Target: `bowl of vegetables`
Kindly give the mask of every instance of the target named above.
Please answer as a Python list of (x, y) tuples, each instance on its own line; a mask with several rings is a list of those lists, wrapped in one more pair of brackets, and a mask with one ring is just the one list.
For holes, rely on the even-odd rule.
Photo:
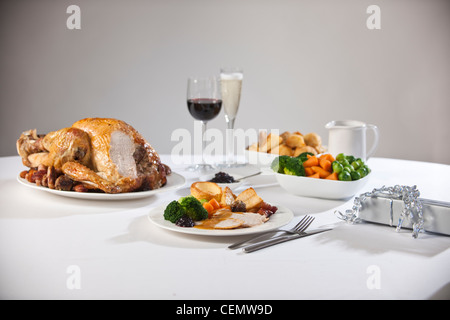
[(292, 194), (300, 196), (313, 197), (331, 199), (345, 199), (354, 196), (367, 182), (370, 177), (370, 168), (360, 159), (350, 155), (339, 154), (335, 157), (330, 154), (313, 155), (312, 153), (302, 153), (297, 157), (279, 156), (272, 162), (271, 167), (276, 174), (277, 180), (282, 188)]

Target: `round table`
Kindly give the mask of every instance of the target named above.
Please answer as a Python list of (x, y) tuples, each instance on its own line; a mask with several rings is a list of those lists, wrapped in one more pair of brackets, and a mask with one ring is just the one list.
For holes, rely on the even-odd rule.
[[(220, 237), (189, 235), (162, 229), (148, 220), (148, 213), (153, 209), (189, 193), (189, 185), (198, 179), (199, 173), (183, 171), (184, 165), (174, 165), (170, 155), (162, 155), (163, 162), (172, 166), (173, 171), (185, 177), (187, 183), (181, 188), (142, 199), (115, 201), (72, 199), (29, 188), (18, 183), (17, 176), (24, 168), (19, 157), (0, 157), (0, 298), (7, 299), (256, 299), (435, 299), (450, 297), (450, 237), (436, 234), (422, 233), (417, 240), (413, 238), (409, 229), (397, 233), (393, 227), (368, 223), (349, 224), (338, 219), (334, 212), (351, 208), (354, 199), (332, 200), (300, 197), (289, 194), (278, 185), (273, 175), (266, 174), (252, 178), (241, 188), (252, 186), (265, 201), (291, 208), (295, 217), (285, 228), (292, 227), (305, 213), (316, 217), (310, 229), (326, 226), (334, 230), (288, 242), (249, 254), (226, 248), (232, 243), (246, 238), (244, 236)], [(372, 170), (371, 178), (361, 192), (385, 185), (417, 185), (423, 198), (450, 201), (450, 165), (381, 158), (373, 158), (367, 161)]]

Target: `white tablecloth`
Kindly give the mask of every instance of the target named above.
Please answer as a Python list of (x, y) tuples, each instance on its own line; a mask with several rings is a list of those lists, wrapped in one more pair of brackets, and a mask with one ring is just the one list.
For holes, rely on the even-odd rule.
[[(182, 189), (138, 200), (120, 201), (106, 201), (71, 199), (28, 188), (18, 183), (16, 177), (23, 168), (19, 157), (0, 157), (0, 298), (5, 299), (422, 299), (450, 297), (450, 237), (424, 233), (414, 240), (409, 229), (396, 233), (394, 228), (369, 223), (350, 225), (337, 219), (333, 211), (350, 209), (354, 200), (340, 201), (299, 197), (286, 193), (275, 181), (274, 176), (264, 175), (251, 180), (260, 196), (268, 202), (289, 207), (296, 216), (286, 227), (292, 227), (304, 214), (311, 214), (316, 218), (310, 229), (326, 225), (334, 227), (332, 231), (289, 242), (249, 254), (227, 249), (228, 245), (246, 237), (208, 237), (182, 234), (162, 229), (148, 221), (147, 216), (150, 210), (189, 193), (189, 187), (198, 174), (184, 171), (182, 166), (173, 166), (173, 170), (188, 179)], [(371, 179), (361, 192), (385, 185), (417, 185), (423, 198), (450, 201), (450, 166), (430, 163), (378, 158), (372, 158), (367, 162), (372, 169)], [(171, 164), (171, 156), (161, 156), (166, 164)]]

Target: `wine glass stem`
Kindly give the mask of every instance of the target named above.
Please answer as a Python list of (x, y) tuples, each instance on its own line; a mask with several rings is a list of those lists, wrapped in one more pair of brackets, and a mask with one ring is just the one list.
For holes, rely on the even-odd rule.
[(234, 148), (234, 124), (235, 120), (234, 118), (232, 119), (227, 118), (226, 120), (227, 122), (227, 161), (228, 163), (232, 163), (233, 162)]
[(207, 122), (205, 121), (201, 121), (202, 127), (202, 143), (201, 164), (205, 164), (204, 153), (206, 145), (206, 137), (205, 135), (207, 126)]

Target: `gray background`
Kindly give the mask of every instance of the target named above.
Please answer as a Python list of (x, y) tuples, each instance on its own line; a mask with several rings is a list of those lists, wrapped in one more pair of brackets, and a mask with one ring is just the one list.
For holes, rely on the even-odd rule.
[[(450, 1), (436, 0), (421, 1), (415, 0), (366, 1), (362, 0), (271, 1), (263, 0), (126, 1), (102, 0), (38, 1), (2, 0), (0, 7), (0, 156), (15, 155), (15, 141), (23, 130), (34, 128), (43, 133), (69, 126), (78, 119), (95, 116), (114, 117), (127, 121), (143, 134), (160, 153), (170, 153), (176, 142), (170, 141), (171, 132), (180, 127), (193, 131), (193, 121), (186, 108), (186, 78), (192, 74), (217, 74), (221, 66), (242, 66), (245, 71), (241, 106), (235, 126), (241, 128), (260, 128), (319, 133), (327, 144), (327, 133), (324, 125), (330, 120), (355, 119), (379, 125), (381, 133), (380, 147), (374, 156), (437, 162), (450, 164), (450, 126)], [(371, 3), (381, 7), (381, 30), (370, 30), (366, 28), (367, 8)], [(71, 3), (81, 7), (81, 30), (68, 30), (66, 9)], [(223, 130), (226, 124), (222, 113), (208, 125)]]

